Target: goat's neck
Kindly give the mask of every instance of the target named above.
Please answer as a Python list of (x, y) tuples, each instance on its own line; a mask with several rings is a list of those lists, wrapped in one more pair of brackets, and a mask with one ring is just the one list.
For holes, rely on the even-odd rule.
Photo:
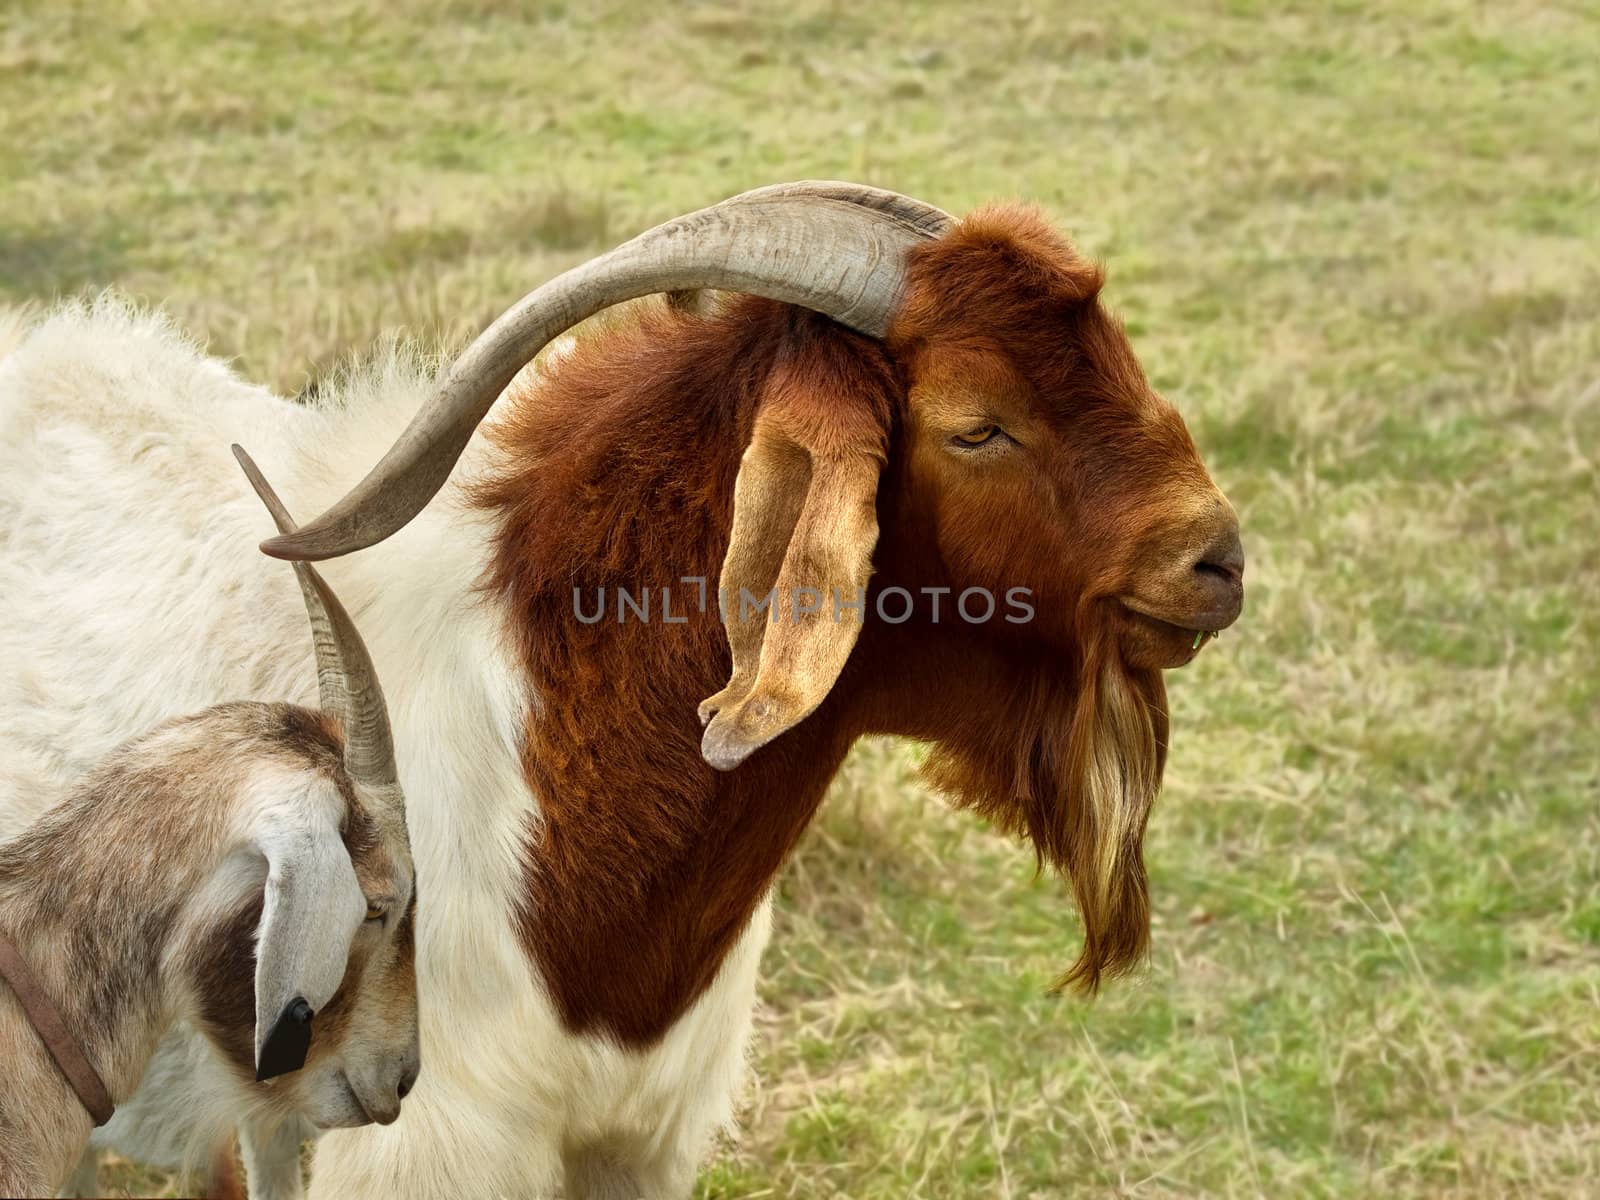
[[(49, 810), (21, 835), (0, 847), (0, 922), (116, 1103), (132, 1094), (174, 1013), (175, 999), (163, 979), (163, 964), (196, 873), (193, 862), (142, 835), (137, 817), (94, 790), (86, 788)], [(52, 1184), (66, 1177), (85, 1146), (93, 1122), (48, 1055), (9, 986), (0, 988), (0, 1139), (0, 1159), (9, 1150), (12, 1164), (31, 1162), (39, 1180)], [(5, 1163), (0, 1162), (0, 1194), (30, 1194), (5, 1190)], [(140, 842), (150, 847), (146, 853), (128, 852)]]
[[(964, 670), (958, 646), (914, 680), (900, 678), (892, 647), (865, 634), (844, 676), (820, 710), (731, 773), (716, 773), (701, 760), (696, 706), (727, 682), (729, 651), (714, 599), (742, 447), (750, 435), (761, 384), (780, 347), (813, 345), (816, 318), (751, 301), (722, 323), (666, 317), (648, 319), (640, 334), (615, 334), (591, 355), (581, 348), (548, 384), (510, 398), (494, 436), (503, 458), (479, 497), (498, 525), (489, 585), (519, 646), (537, 702), (527, 720), (523, 770), (541, 811), (529, 834), (525, 898), (515, 920), (524, 945), (569, 1028), (601, 1031), (638, 1046), (658, 1040), (710, 983), (814, 814), (853, 739), (869, 730), (937, 736), (939, 729), (908, 727), (945, 672)], [(713, 597), (704, 609), (687, 577), (704, 580)], [(627, 588), (635, 607), (622, 612), (618, 588)], [(671, 622), (662, 611), (663, 591), (671, 592)]]
[[(714, 601), (740, 453), (755, 413), (754, 389), (772, 365), (773, 343), (762, 326), (771, 311), (752, 321), (709, 323), (668, 315), (648, 319), (644, 331), (605, 338), (600, 365), (581, 346), (546, 385), (508, 398), (493, 436), (503, 456), (479, 497), (497, 525), (490, 584), (538, 698), (528, 714), (522, 767), (541, 814), (529, 832), (525, 894), (516, 922), (524, 946), (567, 1026), (646, 1046), (661, 1037), (714, 978), (812, 815), (849, 744), (845, 733), (791, 740), (733, 773), (717, 774), (700, 759), (696, 705), (726, 683), (730, 655)], [(619, 586), (639, 602), (648, 591), (650, 622), (617, 611)], [(601, 621), (579, 620), (574, 597), (590, 613), (602, 587), (608, 611)], [(711, 601), (701, 612), (699, 586), (683, 577), (704, 579)], [(663, 588), (671, 591), (671, 624), (662, 613)]]

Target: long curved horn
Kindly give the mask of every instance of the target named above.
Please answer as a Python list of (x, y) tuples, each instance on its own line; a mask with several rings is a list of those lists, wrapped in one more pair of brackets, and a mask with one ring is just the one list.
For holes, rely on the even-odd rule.
[(948, 231), (957, 221), (952, 215), (930, 204), (896, 192), (855, 183), (840, 181), (805, 180), (766, 186), (737, 195), (722, 203), (729, 204), (742, 203), (752, 199), (787, 197), (831, 199), (847, 202), (885, 215), (915, 228), (928, 237), (936, 237)]
[[(371, 658), (349, 614), (322, 576), (306, 562), (292, 563), (301, 586), (311, 626), (316, 658), (321, 708), (341, 719), (345, 735), (344, 762), (351, 779), (382, 795), (399, 783), (386, 705)], [(298, 527), (249, 455), (236, 443), (231, 448), (250, 483), (283, 533), (291, 533)]]
[(304, 527), (261, 543), (265, 554), (292, 560), (318, 560), (339, 556), (380, 542), (408, 523), (441, 488), (481, 420), (518, 371), (553, 337), (608, 306), (652, 293), (707, 288), (749, 293), (813, 309), (869, 336), (882, 337), (904, 294), (904, 255), (918, 243), (942, 232), (952, 219), (935, 208), (893, 193), (844, 183), (804, 182), (758, 189), (657, 226), (612, 251), (555, 278), (522, 299), (487, 328), (452, 364), (432, 397), (382, 459), (352, 491)]

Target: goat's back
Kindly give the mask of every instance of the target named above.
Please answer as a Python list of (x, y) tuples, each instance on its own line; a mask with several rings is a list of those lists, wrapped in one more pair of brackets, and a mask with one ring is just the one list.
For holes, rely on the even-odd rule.
[(63, 310), (40, 325), (0, 363), (0, 593), (7, 598), (8, 618), (0, 627), (0, 794), (0, 811), (35, 810), (112, 747), (158, 721), (226, 699), (255, 696), (304, 700), (311, 692), (310, 654), (291, 579), (253, 551), (262, 516), (227, 452), (230, 440), (251, 441), (269, 454), (298, 413), (289, 404), (238, 380), (222, 364), (204, 358), (162, 321), (107, 301)]

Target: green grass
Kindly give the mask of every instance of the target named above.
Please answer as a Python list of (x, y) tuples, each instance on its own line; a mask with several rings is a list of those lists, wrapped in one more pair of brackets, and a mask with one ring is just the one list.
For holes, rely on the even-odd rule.
[(1125, 2), (1114, 6), (793, 3), (286, 3), (269, 15), (200, 0), (84, 5), (11, 1), (0, 32), (0, 299), (33, 299), (109, 283), (164, 305), (249, 374), (292, 392), (390, 326), (458, 340), (539, 280), (658, 219), (779, 178), (852, 177), (902, 189), (955, 210), (1014, 194), (1038, 201), (1111, 270), (1108, 298), (1126, 317), (1153, 378), (1178, 403), (1243, 519), (1252, 579), (1245, 620), (1171, 683), (1175, 733), (1167, 789), (1150, 828), (1157, 947), (1149, 971), (1090, 1003), (1045, 995), (1074, 950), (1076, 926), (1059, 884), (1033, 879), (1031, 856), (921, 792), (898, 745), (863, 747), (783, 882), (760, 1019), (755, 1077), (739, 1134), (706, 1168), (702, 1198), (1147, 1196), (1576, 1196), (1600, 1179), (1600, 127), (1600, 15), (1591, 4)]

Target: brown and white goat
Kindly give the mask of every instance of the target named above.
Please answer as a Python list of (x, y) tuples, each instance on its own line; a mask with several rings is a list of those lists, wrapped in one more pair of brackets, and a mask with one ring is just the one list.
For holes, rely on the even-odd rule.
[[(371, 461), (398, 406), (428, 400), (369, 477), (323, 518), (266, 548), (286, 558), (329, 558), (371, 546), (328, 567), (359, 604), (375, 656), (397, 688), (402, 777), (430, 902), (418, 931), (418, 968), (431, 1072), (409, 1104), (406, 1136), (371, 1129), (333, 1134), (319, 1145), (312, 1187), (319, 1196), (550, 1195), (565, 1174), (568, 1196), (682, 1196), (739, 1080), (772, 883), (856, 737), (885, 732), (931, 743), (927, 772), (957, 802), (1026, 837), (1071, 883), (1083, 921), (1084, 948), (1065, 978), (1089, 989), (1142, 958), (1150, 925), (1141, 840), (1168, 746), (1162, 669), (1182, 665), (1241, 609), (1243, 561), (1234, 513), (1210, 481), (1180, 417), (1147, 383), (1121, 329), (1099, 304), (1101, 274), (1029, 208), (995, 205), (959, 221), (907, 198), (845, 184), (766, 188), (667, 224), (537, 290), (500, 319), (440, 379), (395, 360), (342, 382), (345, 407), (291, 407), (232, 379), (137, 318), (77, 314), (25, 341), (11, 374), (32, 429), (73, 431), (13, 464), (42, 488), (52, 455), (123, 445), (125, 426), (158, 429), (181, 456), (181, 476), (155, 461), (116, 475), (144, 528), (159, 522), (161, 554), (192, 546), (191, 509), (210, 502), (210, 527), (239, 527), (207, 443), (242, 429), (299, 498), (333, 500), (348, 486), (341, 461)], [(658, 306), (581, 342), (546, 375), (507, 386), (541, 346), (584, 317), (627, 298), (698, 287), (745, 294), (712, 306)], [(210, 592), (269, 611), (279, 602), (247, 562), (200, 556), (190, 566)], [(52, 518), (50, 534), (78, 551), (122, 536)], [(137, 358), (140, 372), (92, 369), (83, 328), (111, 359)], [(149, 645), (153, 679), (175, 674), (135, 618), (116, 629)], [(766, 611), (745, 610), (742, 593), (777, 598)], [(54, 727), (38, 727), (36, 753), (57, 745)], [(148, 701), (153, 682), (125, 681)]]
[(226, 1135), (241, 1103), (263, 1123), (282, 1119), (328, 1127), (393, 1122), (419, 1071), (410, 854), (383, 699), (364, 648), (347, 614), (316, 573), (297, 563), (316, 646), (323, 704), (320, 712), (281, 703), (235, 702), (167, 722), (115, 750), (68, 796), (0, 850), (0, 934), (21, 961), (0, 973), (0, 1196), (53, 1195), (82, 1157), (93, 1125), (114, 1119), (109, 1107), (134, 1092), (164, 1033), (179, 1019), (200, 1030), (229, 1070), (236, 1093), (213, 1134)]

